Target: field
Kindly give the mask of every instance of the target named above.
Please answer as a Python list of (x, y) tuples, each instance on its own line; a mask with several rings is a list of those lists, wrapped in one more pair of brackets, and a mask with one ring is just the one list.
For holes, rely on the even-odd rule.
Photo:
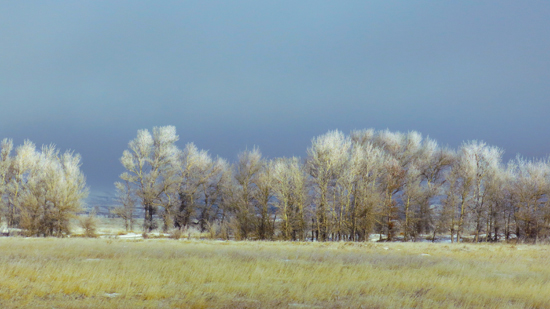
[(40, 238), (0, 237), (0, 307), (7, 308), (333, 308), (550, 308), (550, 247), (542, 245), (395, 243), (316, 243), (250, 242), (160, 239), (130, 240), (126, 239)]

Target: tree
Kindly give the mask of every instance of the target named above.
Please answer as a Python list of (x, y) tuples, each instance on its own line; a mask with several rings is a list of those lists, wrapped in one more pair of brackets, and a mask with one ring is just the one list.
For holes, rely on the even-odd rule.
[(510, 204), (510, 192), (511, 174), (509, 170), (501, 167), (493, 172), (485, 184), (486, 198), (486, 231), (487, 235), (485, 239), (487, 241), (498, 241), (500, 232), (503, 229), (507, 241), (509, 239), (510, 223), (510, 219), (513, 214), (509, 206)]
[(49, 181), (48, 191), (52, 194), (50, 200), (53, 206), (51, 227), (47, 232), (52, 233), (49, 235), (55, 235), (55, 233), (69, 233), (69, 220), (75, 217), (76, 212), (80, 211), (84, 199), (88, 194), (88, 190), (86, 187), (85, 178), (80, 169), (81, 161), (80, 155), (69, 152), (65, 152), (62, 156), (56, 155), (53, 159), (57, 166), (52, 177), (53, 181)]
[(208, 160), (206, 152), (198, 150), (198, 149), (193, 143), (189, 143), (181, 153), (180, 153), (177, 164), (178, 172), (178, 182), (177, 186), (178, 200), (179, 205), (175, 214), (175, 227), (182, 229), (188, 226), (192, 217), (194, 216), (196, 212), (199, 189), (203, 177), (200, 172), (205, 169), (202, 165), (202, 163)]
[(453, 200), (458, 200), (459, 213), (457, 223), (457, 228), (456, 241), (459, 242), (463, 233), (465, 221), (473, 187), (476, 175), (476, 166), (475, 157), (470, 155), (465, 143), (461, 148), (458, 158), (453, 166), (449, 178), (451, 176), (453, 185), (449, 186), (449, 190), (455, 190), (455, 192), (448, 192), (447, 196), (453, 196)]
[(315, 213), (316, 235), (317, 240), (326, 241), (331, 231), (331, 226), (334, 222), (330, 219), (335, 217), (335, 209), (337, 201), (334, 189), (336, 183), (343, 173), (346, 165), (349, 159), (349, 152), (352, 144), (350, 138), (345, 136), (341, 131), (331, 131), (313, 139), (312, 146), (308, 149), (307, 170), (310, 175), (313, 186), (314, 202), (316, 206)]
[(27, 235), (62, 236), (69, 234), (69, 220), (75, 217), (77, 212), (81, 210), (83, 200), (88, 194), (84, 176), (80, 170), (80, 156), (69, 151), (61, 155), (57, 149), (52, 145), (42, 147), (41, 152), (36, 151), (34, 144), (26, 140), (23, 146), (18, 147), (12, 166), (12, 176), (8, 191), (8, 198), (9, 206), (13, 206), (11, 214), (12, 224), (25, 230)]
[(117, 216), (121, 217), (124, 221), (126, 231), (133, 230), (134, 220), (134, 212), (137, 201), (132, 189), (132, 185), (130, 181), (133, 178), (127, 173), (123, 173), (120, 177), (124, 182), (115, 182), (115, 186), (117, 190), (117, 199), (120, 205), (113, 209), (112, 213)]
[(413, 165), (408, 168), (405, 175), (403, 193), (402, 199), (404, 204), (404, 214), (405, 218), (403, 226), (404, 230), (404, 240), (408, 242), (411, 236), (416, 237), (416, 229), (415, 228), (423, 216), (418, 214), (422, 212), (419, 208), (424, 204), (422, 199), (428, 196), (421, 186), (420, 183), (421, 181), (419, 169)]
[(549, 216), (549, 203), (548, 198), (550, 195), (550, 165), (545, 161), (527, 161), (518, 157), (514, 163), (515, 178), (511, 187), (512, 192), (515, 197), (515, 218), (517, 227), (516, 232), (517, 238), (521, 237), (520, 231), (522, 231), (525, 238), (537, 242), (544, 230), (548, 230)]
[(303, 166), (297, 157), (292, 158), (282, 158), (276, 159), (273, 165), (273, 191), (277, 201), (276, 205), (278, 214), (281, 220), (280, 229), (283, 240), (306, 240), (306, 215), (307, 193), (307, 178)]
[(144, 218), (143, 231), (149, 232), (156, 228), (153, 217), (157, 212), (158, 206), (166, 206), (162, 199), (164, 195), (169, 194), (175, 183), (173, 171), (177, 161), (178, 151), (175, 143), (178, 139), (175, 127), (172, 126), (154, 127), (152, 136), (148, 130), (138, 130), (137, 137), (128, 143), (128, 149), (124, 151), (120, 161), (126, 169), (129, 177), (124, 176), (132, 185), (132, 191), (137, 197), (144, 210)]
[(21, 195), (25, 188), (29, 179), (29, 177), (36, 169), (36, 165), (39, 160), (39, 155), (34, 144), (28, 140), (24, 141), (24, 144), (16, 148), (15, 155), (12, 159), (9, 157), (12, 146), (11, 140), (9, 140), (5, 143), (3, 143), (3, 151), (6, 155), (5, 164), (9, 164), (8, 170), (4, 175), (6, 184), (5, 189), (5, 202), (6, 218), (8, 227), (19, 227), (21, 210)]
[(257, 177), (262, 168), (263, 164), (262, 155), (257, 147), (252, 150), (247, 150), (239, 154), (234, 177), (236, 184), (233, 188), (232, 201), (233, 207), (232, 207), (237, 225), (238, 232), (244, 239), (248, 239), (256, 228), (257, 220), (254, 205), (254, 198), (256, 193), (257, 187), (255, 183)]
[(352, 157), (359, 170), (358, 176), (353, 188), (351, 218), (350, 217), (352, 240), (368, 240), (374, 226), (380, 216), (380, 206), (383, 202), (383, 193), (380, 184), (380, 179), (387, 156), (384, 150), (372, 143), (376, 132), (372, 129), (367, 130), (355, 131), (351, 132), (351, 138), (354, 143)]
[(2, 217), (5, 211), (9, 213), (9, 198), (4, 198), (7, 191), (10, 180), (10, 171), (12, 163), (12, 159), (10, 155), (13, 148), (13, 144), (12, 140), (8, 139), (3, 139), (0, 145), (0, 222), (2, 221)]
[(479, 241), (479, 236), (483, 226), (483, 222), (487, 204), (487, 193), (489, 192), (487, 184), (491, 184), (491, 179), (495, 178), (499, 171), (503, 152), (502, 150), (496, 147), (487, 146), (485, 143), (473, 141), (466, 145), (466, 149), (469, 153), (468, 155), (475, 160), (475, 170), (474, 197), (473, 210), (475, 218), (475, 242)]
[[(416, 163), (420, 171), (421, 183), (424, 187), (425, 194), (420, 205), (420, 213), (417, 228), (419, 232), (427, 232), (428, 222), (432, 222), (433, 232), (432, 240), (435, 241), (436, 234), (451, 231), (451, 240), (454, 233), (454, 208), (456, 203), (455, 196), (451, 196), (449, 200), (442, 196), (444, 192), (444, 186), (448, 180), (448, 172), (450, 168), (454, 163), (456, 158), (455, 152), (446, 148), (440, 149), (435, 141), (427, 138), (423, 142), (421, 153)], [(435, 209), (431, 209), (431, 203), (434, 198), (437, 203)], [(430, 213), (433, 217), (429, 218)]]
[(396, 231), (396, 223), (399, 217), (398, 195), (403, 189), (405, 183), (408, 167), (414, 160), (422, 139), (418, 133), (412, 132), (406, 135), (399, 132), (392, 132), (386, 130), (377, 133), (373, 140), (376, 146), (380, 147), (385, 152), (386, 156), (383, 167), (383, 175), (380, 179), (380, 185), (383, 192), (384, 200), (381, 205), (380, 214), (382, 218), (381, 226), (385, 231), (388, 241), (391, 241)]
[(200, 174), (199, 189), (199, 201), (197, 201), (198, 209), (198, 220), (201, 231), (205, 231), (209, 225), (211, 225), (215, 219), (217, 219), (220, 204), (222, 204), (222, 195), (226, 192), (228, 183), (230, 180), (229, 166), (226, 160), (220, 158), (212, 159), (208, 155), (200, 165), (203, 168), (199, 169)]
[[(280, 158), (265, 161), (257, 148), (240, 153), (236, 164), (232, 167), (222, 158), (213, 159), (208, 153), (189, 143), (181, 153), (174, 144), (177, 139), (174, 127), (154, 128), (152, 136), (147, 130), (140, 130), (136, 139), (131, 141), (121, 160), (128, 171), (120, 176), (124, 182), (117, 183), (121, 206), (117, 211), (125, 218), (131, 218), (131, 205), (140, 204), (145, 210), (144, 229), (149, 230), (155, 227), (153, 217), (160, 206), (165, 231), (169, 227), (185, 228), (191, 223), (199, 224), (201, 231), (212, 228), (212, 224), (219, 220), (223, 237), (229, 238), (231, 229), (236, 239), (273, 239), (276, 235), (285, 240), (305, 240), (308, 236), (308, 223), (311, 222), (311, 240), (367, 240), (373, 231), (386, 234), (389, 242), (401, 231), (407, 241), (431, 232), (435, 241), (437, 233), (449, 232), (452, 240), (460, 241), (465, 232), (475, 232), (475, 241), (481, 241), (485, 231), (485, 241), (498, 241), (503, 231), (507, 240), (515, 229), (515, 236), (535, 241), (550, 234), (550, 166), (547, 161), (527, 161), (518, 159), (506, 168), (501, 164), (502, 150), (477, 141), (465, 142), (457, 152), (439, 147), (435, 141), (414, 131), (406, 133), (370, 130), (352, 131), (349, 137), (338, 131), (331, 131), (312, 140), (307, 159), (303, 162), (298, 158)], [(29, 143), (18, 148), (14, 157), (10, 157), (11, 141), (4, 140), (0, 157), (0, 189), (5, 217), (14, 226), (23, 219), (32, 221), (34, 217), (25, 215), (20, 206), (28, 191), (34, 196), (44, 198), (39, 194), (52, 186), (46, 182), (36, 182), (39, 172), (54, 174), (54, 170), (36, 168), (35, 157), (43, 156)], [(26, 205), (42, 205), (42, 202), (25, 201)], [(56, 218), (49, 209), (47, 218)], [(49, 230), (62, 230), (59, 225)], [(46, 149), (42, 154), (52, 153)]]
[(261, 167), (253, 181), (256, 187), (254, 194), (254, 203), (256, 208), (257, 218), (257, 235), (260, 240), (271, 239), (273, 238), (274, 232), (273, 224), (271, 224), (272, 210), (272, 202), (274, 181), (274, 165), (272, 161), (266, 160), (262, 160)]

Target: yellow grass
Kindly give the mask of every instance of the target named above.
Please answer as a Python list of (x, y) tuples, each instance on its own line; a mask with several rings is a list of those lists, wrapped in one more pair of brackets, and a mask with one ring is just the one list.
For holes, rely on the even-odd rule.
[(550, 308), (550, 246), (468, 244), (390, 243), (302, 243), (195, 241), (164, 239), (131, 241), (118, 239), (78, 239), (0, 238), (0, 308), (327, 308)]

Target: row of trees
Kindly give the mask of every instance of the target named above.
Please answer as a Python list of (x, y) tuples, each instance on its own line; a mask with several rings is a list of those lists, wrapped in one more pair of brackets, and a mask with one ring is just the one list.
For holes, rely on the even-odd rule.
[(80, 156), (71, 152), (60, 153), (53, 145), (43, 146), (41, 150), (37, 150), (34, 144), (28, 141), (16, 148), (14, 154), (12, 140), (4, 139), (0, 145), (0, 219), (4, 218), (9, 228), (21, 228), (30, 236), (38, 235), (49, 236), (62, 236), (69, 233), (69, 221), (80, 210), (84, 199), (87, 195), (84, 176), (80, 170)]
[(242, 152), (233, 166), (223, 159), (215, 158), (189, 143), (182, 151), (175, 146), (178, 139), (175, 127), (155, 127), (152, 132), (140, 130), (120, 159), (126, 170), (116, 184), (120, 206), (114, 211), (126, 220), (126, 228), (133, 228), (135, 207), (142, 207), (144, 214), (143, 230), (147, 232), (157, 228), (156, 218), (160, 219), (164, 230), (175, 228), (184, 229), (195, 223), (203, 231), (214, 225), (219, 226), (222, 236), (249, 239), (317, 240), (367, 240), (372, 232), (383, 234), (390, 241), (401, 235), (405, 241), (418, 239), (421, 235), (450, 234), (452, 241), (461, 241), (466, 233), (473, 233), (475, 240), (495, 241), (515, 237), (535, 241), (548, 237), (550, 224), (550, 164), (544, 160), (528, 161), (518, 157), (506, 165), (502, 163), (502, 150), (478, 141), (465, 142), (457, 151), (438, 146), (437, 142), (416, 132), (406, 133), (368, 130), (354, 131), (348, 136), (338, 131), (332, 131), (313, 139), (305, 161), (297, 157), (265, 159), (257, 148)]

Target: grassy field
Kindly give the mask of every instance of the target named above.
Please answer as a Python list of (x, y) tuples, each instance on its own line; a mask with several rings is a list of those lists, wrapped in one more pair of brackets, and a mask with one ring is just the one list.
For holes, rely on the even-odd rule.
[(302, 243), (195, 241), (164, 239), (130, 240), (112, 239), (14, 238), (0, 238), (0, 307), (7, 308), (328, 308), (550, 308), (550, 246), (488, 244), (372, 243)]

